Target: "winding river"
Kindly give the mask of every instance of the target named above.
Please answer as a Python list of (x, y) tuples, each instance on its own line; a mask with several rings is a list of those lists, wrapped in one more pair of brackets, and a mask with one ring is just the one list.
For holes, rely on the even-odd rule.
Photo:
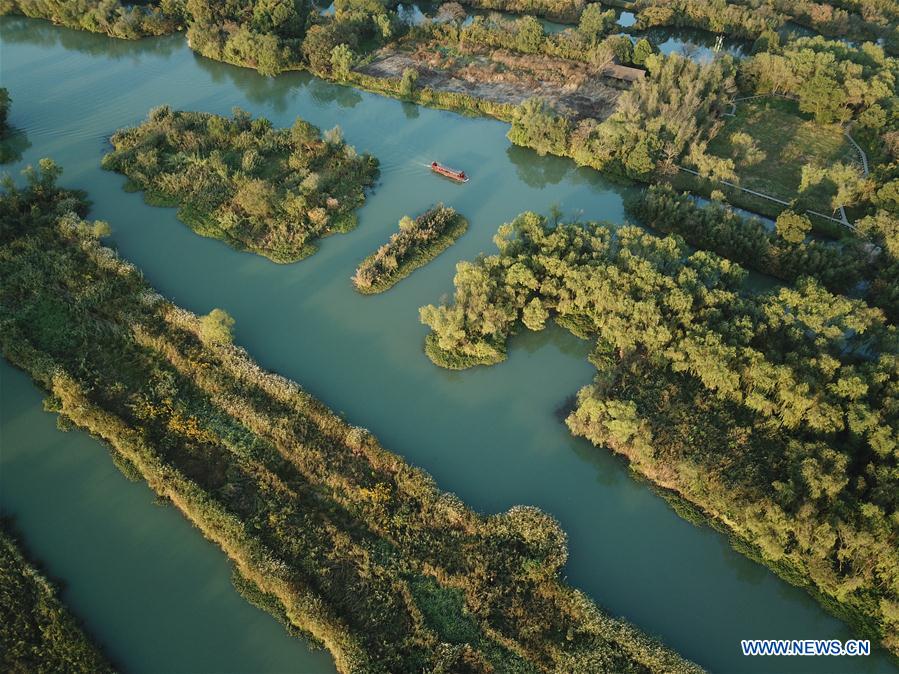
[[(418, 323), (417, 308), (451, 292), (454, 264), (492, 250), (496, 227), (526, 208), (544, 211), (557, 202), (566, 214), (621, 222), (626, 189), (568, 161), (509, 146), (502, 123), (417, 107), (292, 73), (274, 79), (200, 58), (177, 36), (130, 43), (63, 29), (35, 20), (0, 19), (2, 83), (13, 95), (11, 123), (22, 130), (23, 153), (10, 172), (50, 155), (64, 167), (63, 185), (87, 189), (94, 204), (92, 216), (112, 223), (112, 242), (165, 296), (198, 313), (222, 306), (236, 318), (236, 338), (262, 365), (292, 378), (355, 423), (369, 427), (386, 446), (432, 473), (439, 483), (479, 510), (495, 513), (518, 503), (535, 504), (556, 516), (571, 537), (567, 578), (612, 613), (628, 619), (705, 667), (721, 672), (896, 672), (883, 655), (855, 659), (743, 658), (741, 638), (850, 638), (849, 630), (805, 594), (732, 550), (722, 535), (687, 523), (645, 485), (631, 478), (623, 461), (569, 434), (558, 412), (594, 372), (585, 358), (590, 345), (557, 328), (513, 338), (507, 363), (457, 374), (433, 367), (421, 351), (425, 328)], [(291, 638), (272, 618), (246, 603), (229, 584), (229, 566), (224, 556), (171, 508), (157, 507), (147, 486), (126, 481), (101, 445), (81, 432), (60, 433), (29, 379), (4, 363), (1, 367), (0, 506), (14, 515), (27, 543), (51, 574), (66, 581), (65, 598), (122, 667), (133, 672), (320, 672), (334, 669), (327, 655)], [(146, 206), (140, 195), (123, 191), (123, 178), (98, 168), (111, 132), (144, 119), (149, 108), (165, 103), (177, 108), (226, 113), (235, 105), (288, 126), (297, 114), (325, 129), (339, 123), (349, 143), (380, 158), (383, 173), (353, 233), (329, 237), (313, 257), (284, 267), (193, 234), (170, 210)], [(470, 230), (450, 250), (382, 296), (362, 297), (348, 281), (358, 261), (387, 239), (402, 214), (417, 214), (438, 200), (455, 207), (470, 220)], [(433, 158), (467, 170), (472, 182), (462, 186), (437, 178), (425, 168)]]

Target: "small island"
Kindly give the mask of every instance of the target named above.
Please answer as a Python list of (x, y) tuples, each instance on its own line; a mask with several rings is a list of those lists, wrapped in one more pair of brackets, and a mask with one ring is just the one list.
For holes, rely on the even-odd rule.
[(364, 294), (375, 294), (385, 291), (420, 267), (425, 265), (455, 242), (467, 230), (467, 220), (453, 209), (440, 203), (414, 219), (406, 215), (399, 221), (399, 232), (393, 234), (388, 242), (361, 262), (352, 280), (357, 290)]
[(129, 189), (144, 190), (148, 204), (179, 207), (178, 217), (200, 235), (221, 239), (239, 250), (253, 251), (281, 264), (297, 261), (315, 252), (315, 240), (331, 233), (351, 231), (357, 224), (355, 210), (365, 202), (365, 188), (372, 186), (378, 174), (378, 161), (368, 154), (359, 154), (343, 141), (339, 126), (322, 135), (319, 129), (298, 117), (290, 129), (274, 129), (270, 121), (236, 109), (230, 118), (207, 113), (175, 111), (164, 105), (151, 111), (146, 121), (137, 127), (119, 130), (110, 138), (114, 149), (103, 158), (103, 167), (126, 175)]

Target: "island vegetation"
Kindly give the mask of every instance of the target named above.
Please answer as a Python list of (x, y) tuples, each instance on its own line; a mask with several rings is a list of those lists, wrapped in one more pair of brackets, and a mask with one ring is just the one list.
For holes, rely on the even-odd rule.
[(355, 210), (365, 202), (365, 188), (372, 186), (378, 173), (377, 160), (366, 153), (361, 155), (343, 141), (339, 126), (324, 134), (298, 117), (290, 129), (275, 129), (266, 118), (254, 118), (238, 108), (230, 118), (206, 113), (174, 111), (165, 105), (151, 111), (146, 121), (138, 127), (120, 130), (110, 138), (114, 149), (103, 158), (103, 167), (125, 174), (130, 189), (143, 190), (149, 204), (178, 207), (178, 217), (200, 235), (218, 238), (239, 249), (253, 251), (281, 263), (296, 261), (314, 252), (316, 240), (331, 233), (349, 231), (357, 225)]
[(439, 204), (415, 218), (404, 216), (399, 223), (399, 231), (393, 234), (388, 242), (361, 262), (352, 279), (357, 290), (364, 294), (373, 294), (385, 291), (420, 267), (426, 264), (454, 243), (467, 229), (467, 220), (450, 207)]
[(863, 633), (899, 653), (899, 469), (899, 334), (880, 311), (860, 300), (832, 294), (811, 277), (761, 294), (744, 287), (745, 271), (735, 263), (703, 250), (690, 252), (681, 238), (659, 238), (635, 227), (614, 228), (596, 223), (550, 224), (542, 217), (529, 212), (501, 227), (495, 240), (500, 253), (458, 264), (453, 304), (421, 308), (421, 319), (432, 329), (426, 340), (426, 354), (438, 365), (455, 369), (500, 362), (505, 356), (507, 338), (521, 326), (540, 331), (550, 319), (597, 343), (589, 359), (598, 368), (595, 383), (581, 390), (567, 422), (573, 433), (627, 456), (635, 472), (699, 507), (710, 520), (733, 535), (740, 549), (764, 561), (790, 581), (808, 587), (823, 603)]
[(10, 674), (55, 674), (62, 672), (77, 674), (112, 674), (115, 670), (103, 654), (84, 632), (80, 624), (60, 599), (57, 587), (27, 557), (12, 529), (11, 521), (0, 518), (0, 668)]
[(46, 409), (59, 413), (61, 425), (82, 428), (106, 442), (121, 468), (146, 480), (160, 498), (171, 502), (234, 561), (240, 590), (253, 602), (271, 611), (291, 628), (328, 647), (340, 672), (442, 671), (447, 672), (691, 672), (700, 670), (625, 623), (607, 616), (558, 577), (567, 555), (566, 537), (555, 520), (535, 508), (519, 506), (499, 515), (477, 515), (451, 494), (440, 491), (429, 476), (384, 449), (368, 431), (350, 425), (292, 382), (262, 370), (231, 339), (231, 321), (223, 310), (200, 318), (164, 300), (149, 287), (139, 271), (100, 243), (109, 225), (85, 221), (85, 195), (56, 188), (57, 165), (42, 159), (40, 170), (28, 170), (22, 189), (7, 181), (0, 205), (0, 348), (11, 362), (28, 372), (47, 392)]

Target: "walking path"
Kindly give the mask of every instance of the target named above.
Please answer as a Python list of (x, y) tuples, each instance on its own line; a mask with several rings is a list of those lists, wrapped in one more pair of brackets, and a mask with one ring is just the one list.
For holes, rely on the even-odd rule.
[[(794, 101), (799, 99), (782, 94), (770, 93), (736, 98), (731, 101), (731, 108), (729, 112), (722, 113), (722, 116), (735, 116), (738, 102), (761, 98), (776, 97)], [(870, 173), (868, 159), (866, 153), (850, 134), (851, 124), (843, 129), (843, 133), (858, 153), (860, 158), (864, 177), (868, 177)], [(841, 205), (839, 209), (840, 219), (807, 208), (806, 212), (840, 224), (854, 231), (856, 230), (855, 225), (849, 222), (844, 209)], [(770, 201), (789, 206), (789, 202), (777, 198), (772, 196), (742, 187), (728, 181), (723, 180), (717, 182)], [(702, 177), (699, 173), (693, 170), (678, 166), (680, 170)]]
[[(741, 191), (785, 206), (790, 206), (790, 202), (757, 191), (742, 187), (732, 182), (725, 180), (713, 181)], [(855, 225), (849, 222), (844, 209), (840, 207), (840, 218), (836, 218), (807, 208), (806, 212), (842, 225), (853, 231), (857, 230)], [(698, 177), (703, 177), (699, 172), (679, 165), (677, 169)]]
[(869, 177), (869, 166), (867, 156), (865, 152), (854, 139), (850, 134), (851, 124), (844, 129), (844, 134), (846, 137), (859, 153), (861, 159), (863, 171), (865, 177)]

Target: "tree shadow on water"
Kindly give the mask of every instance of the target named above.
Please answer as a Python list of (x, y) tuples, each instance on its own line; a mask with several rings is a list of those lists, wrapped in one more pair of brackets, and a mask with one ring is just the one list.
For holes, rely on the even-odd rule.
[(314, 78), (306, 72), (287, 72), (274, 77), (263, 76), (254, 70), (217, 61), (194, 52), (194, 61), (200, 69), (209, 75), (212, 82), (218, 84), (229, 82), (250, 102), (261, 105), (269, 105), (275, 112), (282, 113), (289, 109), (294, 92), (310, 85)]
[(26, 150), (31, 147), (31, 143), (28, 139), (26, 131), (12, 127), (7, 132), (0, 140), (0, 164), (7, 164), (19, 161)]
[(132, 40), (114, 38), (103, 34), (57, 26), (48, 21), (17, 16), (1, 16), (0, 21), (0, 29), (4, 42), (11, 44), (24, 44), (48, 48), (60, 46), (66, 49), (93, 56), (101, 56), (116, 60), (128, 58), (136, 61), (145, 56), (168, 56), (180, 49), (186, 48), (184, 34), (176, 34)]
[(551, 156), (541, 156), (532, 149), (511, 145), (507, 150), (507, 155), (509, 159), (516, 168), (517, 175), (527, 185), (534, 188), (543, 188), (549, 185), (554, 185), (559, 183), (566, 177), (573, 166), (573, 162), (566, 158)]
[(335, 103), (342, 108), (353, 108), (362, 102), (362, 96), (359, 91), (354, 88), (329, 82), (316, 78), (312, 78), (309, 84), (309, 88), (312, 98), (318, 103), (325, 103), (323, 104)]

